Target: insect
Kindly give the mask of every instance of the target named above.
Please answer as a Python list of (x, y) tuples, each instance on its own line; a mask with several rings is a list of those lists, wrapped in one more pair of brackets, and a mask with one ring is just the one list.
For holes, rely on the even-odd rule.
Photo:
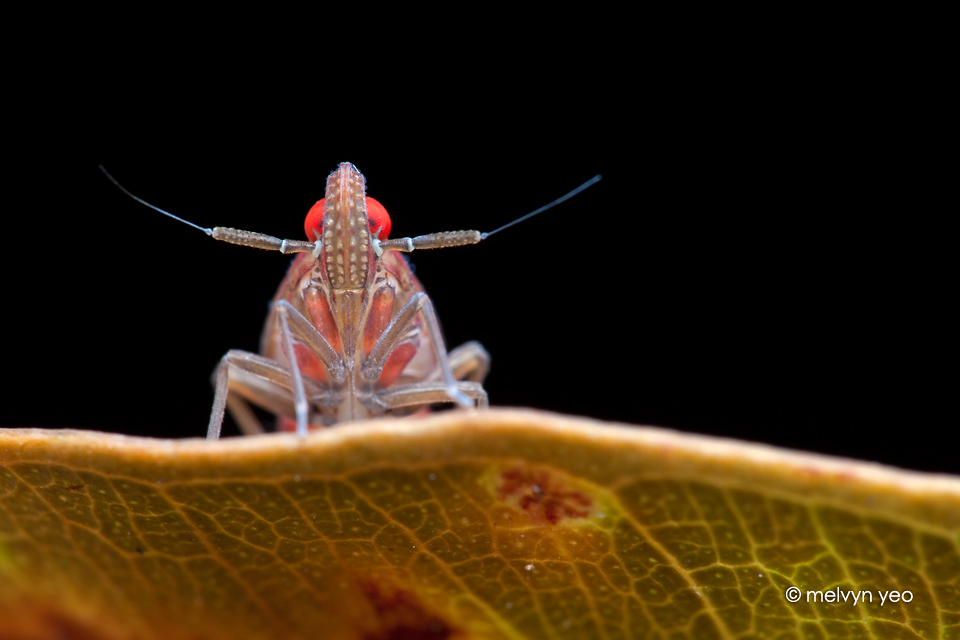
[(278, 415), (278, 428), (305, 435), (309, 428), (385, 415), (406, 415), (436, 403), (455, 403), (463, 407), (486, 407), (489, 399), (481, 384), (489, 369), (490, 357), (478, 342), (469, 342), (447, 353), (433, 305), (401, 253), (415, 250), (472, 244), (563, 201), (601, 179), (599, 175), (563, 197), (492, 232), (464, 231), (443, 232), (410, 238), (388, 239), (391, 222), (385, 207), (366, 195), (365, 178), (351, 163), (342, 163), (327, 178), (325, 197), (310, 209), (303, 224), (308, 241), (285, 240), (258, 233), (219, 227), (207, 229), (181, 219), (134, 196), (102, 169), (114, 184), (137, 201), (228, 243), (298, 254), (277, 291), (261, 337), (260, 354), (232, 349), (224, 355), (214, 374), (215, 396), (208, 428), (208, 439), (218, 439), (225, 410), (229, 410), (244, 434), (264, 432), (249, 403)]

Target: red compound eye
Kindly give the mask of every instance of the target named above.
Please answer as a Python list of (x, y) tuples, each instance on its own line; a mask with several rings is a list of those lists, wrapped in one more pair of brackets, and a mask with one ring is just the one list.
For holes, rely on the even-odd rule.
[(379, 202), (372, 198), (368, 197), (366, 198), (368, 218), (371, 232), (375, 232), (379, 227), (380, 231), (378, 237), (379, 240), (384, 240), (388, 238), (391, 230), (391, 220), (385, 208)]
[[(373, 198), (366, 197), (368, 217), (371, 233), (380, 228), (379, 239), (384, 240), (388, 238), (391, 230), (391, 220), (385, 208)], [(314, 243), (317, 239), (316, 232), (321, 231), (325, 209), (325, 200), (319, 200), (309, 211), (304, 222), (304, 228), (305, 234), (309, 241)]]
[(311, 207), (304, 221), (304, 230), (308, 241), (315, 242), (319, 239), (316, 234), (321, 231), (325, 208), (325, 200), (321, 199)]

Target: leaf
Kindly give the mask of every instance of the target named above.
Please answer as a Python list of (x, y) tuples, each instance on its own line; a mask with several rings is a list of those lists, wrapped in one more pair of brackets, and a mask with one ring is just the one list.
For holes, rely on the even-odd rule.
[[(632, 428), (527, 411), (492, 410), (484, 413), (449, 412), (418, 420), (368, 422), (314, 433), (304, 440), (281, 434), (219, 441), (164, 441), (76, 431), (0, 430), (0, 638), (361, 638), (365, 639), (560, 638), (960, 638), (960, 480), (650, 428)], [(787, 603), (789, 586), (810, 590), (873, 591), (874, 603)], [(878, 591), (911, 591), (912, 602), (879, 602)]]

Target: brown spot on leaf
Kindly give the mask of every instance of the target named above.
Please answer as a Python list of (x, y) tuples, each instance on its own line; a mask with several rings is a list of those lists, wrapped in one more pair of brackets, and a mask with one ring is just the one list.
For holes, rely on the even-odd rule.
[(563, 519), (576, 518), (584, 518), (589, 515), (593, 502), (591, 497), (573, 488), (555, 476), (542, 469), (531, 469), (524, 467), (515, 467), (501, 473), (501, 482), (498, 488), (498, 497), (501, 501), (512, 503), (530, 515), (534, 522), (548, 522), (555, 525)]
[(364, 635), (364, 640), (452, 640), (463, 635), (451, 627), (449, 623), (434, 613), (427, 610), (417, 596), (409, 591), (397, 588), (379, 581), (361, 583), (361, 589), (372, 606), (377, 617), (378, 630)]
[(81, 484), (76, 484), (78, 485), (71, 485), (64, 487), (67, 489), (72, 491), (76, 491), (81, 490), (83, 489), (85, 485)]

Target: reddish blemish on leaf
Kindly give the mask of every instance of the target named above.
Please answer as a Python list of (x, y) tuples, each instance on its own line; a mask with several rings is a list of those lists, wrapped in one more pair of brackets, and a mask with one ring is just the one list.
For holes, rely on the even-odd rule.
[(533, 470), (522, 467), (516, 467), (501, 473), (501, 482), (498, 488), (498, 500), (514, 504), (529, 515), (535, 523), (546, 522), (556, 524), (564, 519), (585, 518), (589, 516), (593, 502), (592, 498), (580, 491), (573, 489), (544, 470)]
[(31, 639), (35, 638), (42, 639), (48, 638), (86, 640), (105, 640), (116, 637), (115, 635), (68, 616), (59, 611), (48, 610), (45, 606), (34, 609), (34, 605), (25, 602), (20, 604), (19, 614), (14, 614), (0, 609), (0, 639)]
[(463, 635), (458, 633), (444, 620), (435, 614), (426, 610), (421, 601), (412, 592), (394, 588), (381, 582), (367, 582), (360, 585), (363, 592), (373, 608), (377, 619), (378, 630), (364, 635), (364, 640), (452, 640)]

